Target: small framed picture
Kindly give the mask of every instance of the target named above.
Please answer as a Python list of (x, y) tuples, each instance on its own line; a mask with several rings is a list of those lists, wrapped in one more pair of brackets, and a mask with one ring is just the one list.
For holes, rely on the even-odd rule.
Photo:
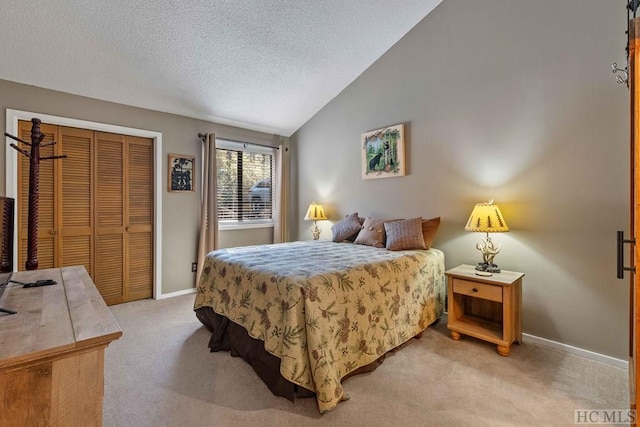
[(174, 154), (168, 154), (168, 192), (194, 192), (194, 187), (195, 157), (186, 155)]
[(362, 134), (361, 139), (362, 165), (362, 179), (369, 179), (405, 176), (404, 124), (400, 124), (379, 129)]

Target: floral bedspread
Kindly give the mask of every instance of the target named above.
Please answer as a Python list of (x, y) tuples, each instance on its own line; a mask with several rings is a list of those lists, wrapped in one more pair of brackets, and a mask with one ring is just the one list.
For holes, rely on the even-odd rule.
[(373, 362), (385, 353), (412, 338), (437, 319), (443, 311), (445, 295), (444, 254), (437, 249), (394, 252), (366, 246), (320, 240), (224, 249), (211, 252), (206, 259), (196, 296), (194, 310), (206, 306), (245, 328), (251, 336), (264, 341), (266, 350), (281, 359), (280, 372), (288, 380), (315, 392), (320, 412), (330, 410), (346, 397), (340, 380), (355, 369)]

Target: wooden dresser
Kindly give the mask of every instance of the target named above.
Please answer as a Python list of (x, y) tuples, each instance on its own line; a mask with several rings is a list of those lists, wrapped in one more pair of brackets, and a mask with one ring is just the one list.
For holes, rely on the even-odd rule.
[(0, 307), (17, 311), (12, 315), (0, 313), (0, 426), (101, 426), (104, 388), (104, 352), (109, 343), (122, 335), (122, 331), (83, 266), (69, 267), (29, 271), (15, 273), (13, 279), (22, 282), (50, 279), (57, 281), (56, 285), (28, 288), (10, 283), (0, 299)]

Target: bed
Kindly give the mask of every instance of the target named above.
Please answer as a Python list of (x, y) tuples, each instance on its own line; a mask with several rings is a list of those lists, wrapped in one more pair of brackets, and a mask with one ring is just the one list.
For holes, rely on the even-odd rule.
[(246, 359), (274, 393), (292, 399), (295, 392), (299, 396), (315, 394), (320, 412), (329, 410), (348, 397), (342, 387), (342, 380), (351, 374), (370, 369), (387, 353), (419, 334), (438, 318), (444, 310), (445, 296), (444, 255), (439, 249), (391, 251), (369, 246), (319, 240), (216, 250), (207, 256), (195, 298), (194, 309), (198, 318), (213, 333), (209, 346), (212, 351), (227, 350)]

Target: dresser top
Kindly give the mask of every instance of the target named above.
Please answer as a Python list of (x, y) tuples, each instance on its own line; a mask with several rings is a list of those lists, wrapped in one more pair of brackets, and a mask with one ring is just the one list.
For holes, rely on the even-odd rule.
[(55, 285), (27, 288), (11, 282), (0, 299), (0, 307), (18, 311), (12, 315), (0, 313), (0, 368), (69, 351), (69, 352), (95, 345), (105, 345), (123, 335), (121, 329), (83, 266), (68, 267), (28, 271), (14, 273), (13, 280), (26, 283), (39, 280), (52, 279), (56, 281)]

